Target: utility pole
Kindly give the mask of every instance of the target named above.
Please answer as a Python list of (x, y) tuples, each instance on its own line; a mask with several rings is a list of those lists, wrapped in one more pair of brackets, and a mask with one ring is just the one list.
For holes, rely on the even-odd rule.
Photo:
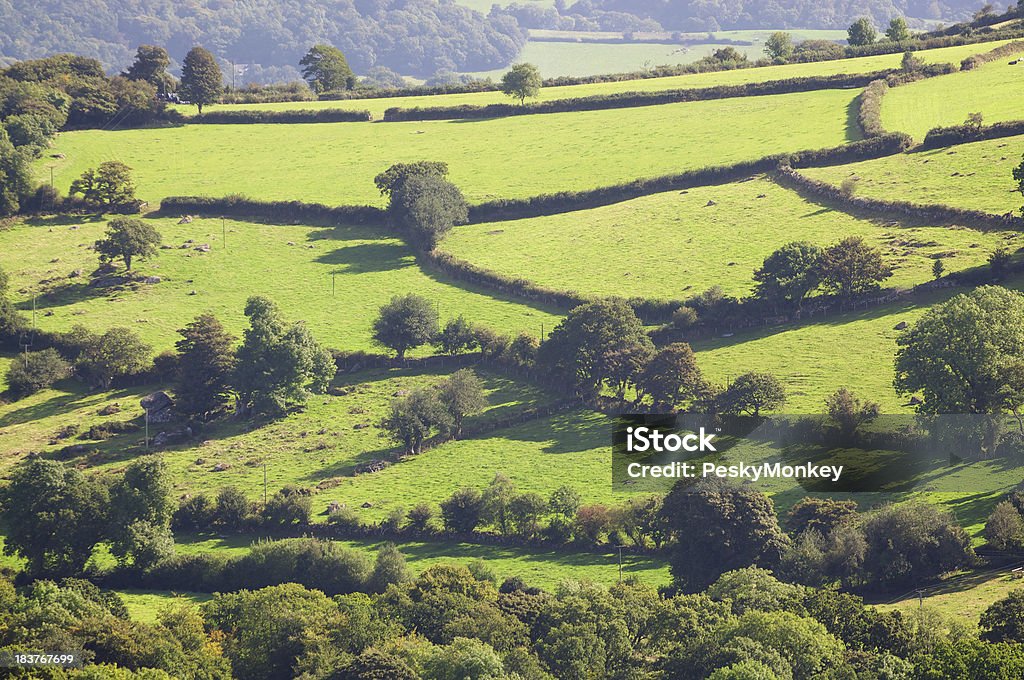
[(268, 485), (267, 478), (267, 465), (265, 461), (263, 464), (264, 481), (263, 479), (264, 491), (264, 506), (268, 505), (267, 504), (267, 489)]
[(50, 184), (52, 190), (54, 187), (54, 170), (55, 166), (51, 165), (47, 167), (49, 167), (50, 177)]
[(145, 411), (145, 447), (148, 452), (150, 447), (149, 426), (150, 421), (149, 418), (149, 410), (148, 407)]
[(336, 294), (336, 273), (332, 273), (332, 296), (333, 298)]
[(540, 342), (543, 342), (545, 338), (545, 328), (544, 323), (541, 323), (540, 340)]

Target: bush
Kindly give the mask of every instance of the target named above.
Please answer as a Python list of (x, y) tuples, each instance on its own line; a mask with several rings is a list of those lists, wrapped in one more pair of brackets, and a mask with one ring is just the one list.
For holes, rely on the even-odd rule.
[(883, 80), (877, 80), (872, 82), (867, 86), (859, 97), (858, 116), (858, 122), (865, 137), (870, 138), (886, 134), (881, 118), (881, 108), (882, 100), (890, 86)]
[(208, 529), (214, 521), (216, 508), (210, 498), (204, 494), (199, 494), (188, 497), (181, 501), (172, 519), (172, 528), (188, 531), (196, 531)]
[(344, 529), (356, 529), (361, 525), (359, 517), (355, 510), (347, 506), (342, 506), (328, 513), (328, 523)]
[(422, 532), (431, 530), (431, 523), (434, 516), (434, 512), (430, 505), (426, 503), (420, 503), (415, 506), (409, 511), (407, 516), (408, 526), (411, 529)]
[(10, 393), (17, 398), (22, 398), (48, 388), (58, 381), (68, 377), (71, 373), (71, 365), (53, 348), (24, 354), (12, 361), (7, 373), (6, 378)]

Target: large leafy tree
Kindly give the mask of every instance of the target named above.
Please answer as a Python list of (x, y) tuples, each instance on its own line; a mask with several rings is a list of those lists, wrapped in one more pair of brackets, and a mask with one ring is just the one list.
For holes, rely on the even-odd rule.
[(461, 369), (453, 374), (440, 385), (439, 398), (450, 416), (452, 423), (452, 434), (456, 437), (461, 436), (462, 428), (466, 417), (482, 412), (488, 405), (482, 382), (471, 369)]
[(163, 47), (151, 45), (139, 45), (134, 61), (123, 74), (128, 80), (139, 80), (147, 82), (156, 87), (158, 92), (165, 93), (173, 89), (175, 79), (166, 70), (170, 62), (169, 54)]
[(107, 262), (116, 258), (123, 259), (127, 270), (131, 271), (133, 258), (148, 258), (156, 255), (162, 238), (156, 228), (142, 220), (136, 218), (120, 217), (113, 219), (109, 222), (105, 237), (95, 242), (95, 250), (100, 256), (101, 261)]
[(121, 206), (131, 204), (135, 199), (135, 188), (131, 173), (131, 168), (120, 161), (107, 161), (100, 164), (97, 168), (86, 170), (80, 178), (73, 181), (69, 189), (70, 197), (82, 193), (83, 200), (88, 206), (96, 208), (104, 208)]
[(755, 291), (757, 297), (776, 304), (786, 302), (799, 309), (803, 301), (820, 283), (820, 267), (822, 252), (820, 248), (808, 242), (793, 242), (783, 246), (767, 257), (762, 265), (754, 274), (754, 278), (757, 283)]
[(27, 570), (36, 577), (67, 577), (81, 573), (95, 546), (104, 536), (106, 530), (108, 495), (104, 486), (85, 477), (79, 472), (54, 461), (36, 459), (15, 468), (8, 486), (0, 490), (0, 512), (6, 528), (5, 555), (19, 555), (27, 560)]
[(114, 327), (101, 335), (90, 334), (83, 338), (79, 338), (81, 350), (75, 365), (78, 372), (95, 388), (108, 389), (116, 378), (138, 374), (150, 365), (152, 348), (144, 343), (133, 330), (123, 327)]
[(302, 75), (309, 84), (312, 90), (317, 93), (340, 90), (351, 89), (355, 83), (355, 77), (343, 53), (337, 48), (330, 45), (319, 44), (312, 47), (298, 63), (303, 67)]
[(998, 286), (983, 286), (930, 308), (920, 319), (897, 338), (895, 387), (900, 394), (920, 394), (923, 399), (917, 410), (927, 414), (953, 413), (994, 414), (1018, 408), (1024, 391), (1024, 295)]
[(373, 325), (373, 338), (377, 344), (395, 350), (398, 360), (404, 360), (407, 351), (431, 341), (438, 332), (438, 313), (434, 305), (424, 297), (409, 293), (404, 296), (394, 296), (389, 303), (381, 307), (379, 314)]
[(466, 222), (468, 218), (468, 204), (457, 186), (443, 178), (432, 174), (418, 174), (407, 178), (391, 191), (390, 214), (404, 232), (411, 245), (425, 251), (432, 251), (452, 227)]
[(203, 107), (218, 101), (223, 88), (222, 84), (223, 78), (221, 70), (212, 53), (202, 47), (197, 46), (190, 50), (183, 61), (181, 82), (179, 91), (182, 97), (197, 107), (199, 113), (202, 114)]
[(382, 427), (397, 441), (404, 445), (406, 453), (421, 454), (423, 442), (434, 433), (448, 431), (452, 426), (452, 416), (440, 399), (436, 390), (428, 389), (416, 389), (406, 396), (398, 398), (392, 402), (389, 414), (382, 422)]
[(894, 17), (890, 22), (885, 33), (886, 38), (893, 42), (905, 42), (911, 39), (911, 35), (906, 20), (902, 17)]
[(771, 568), (776, 565), (789, 540), (779, 527), (772, 502), (765, 494), (709, 480), (698, 482), (696, 488), (678, 483), (664, 500), (662, 512), (675, 539), (675, 543), (669, 556), (670, 568), (675, 583), (686, 592), (697, 592), (711, 584), (724, 572), (753, 565)]
[(504, 94), (519, 100), (521, 104), (525, 104), (525, 99), (537, 96), (543, 84), (543, 80), (539, 70), (535, 65), (528, 63), (520, 63), (512, 66), (510, 70), (503, 75), (500, 84), (501, 89)]
[(688, 343), (673, 343), (661, 349), (644, 368), (638, 379), (638, 401), (649, 395), (656, 406), (672, 409), (682, 402), (695, 399), (705, 388), (706, 384), (696, 361), (696, 357)]
[(233, 377), (239, 415), (245, 416), (254, 413), (269, 415), (279, 414), (292, 404), (305, 402), (309, 391), (324, 392), (337, 371), (331, 353), (316, 342), (308, 328), (301, 322), (289, 324), (285, 322), (277, 305), (265, 297), (253, 296), (246, 302), (245, 313), (250, 321), (250, 327), (245, 331), (243, 342), (236, 355), (237, 359)]
[(185, 415), (206, 420), (229, 400), (231, 389), (230, 383), (235, 361), (234, 346), (237, 339), (226, 331), (220, 321), (213, 315), (206, 312), (178, 331), (182, 338), (175, 344), (179, 354), (178, 367), (175, 386), (176, 408)]
[(768, 373), (751, 371), (738, 376), (719, 397), (719, 407), (722, 412), (733, 414), (745, 414), (756, 417), (760, 416), (762, 412), (776, 410), (782, 407), (786, 400), (785, 386), (773, 375)]
[(822, 283), (838, 295), (847, 298), (877, 289), (880, 282), (892, 276), (892, 269), (885, 263), (879, 250), (867, 244), (863, 237), (852, 236), (843, 239), (838, 243), (827, 248), (821, 256), (820, 271)]
[(566, 318), (557, 325), (539, 349), (538, 361), (556, 375), (562, 376), (584, 393), (591, 396), (596, 395), (604, 384), (615, 377), (621, 354), (637, 347), (650, 349), (654, 346), (632, 308), (623, 300), (602, 300), (578, 306), (569, 312)]
[(111, 551), (123, 565), (130, 561), (137, 567), (147, 567), (173, 552), (173, 537), (170, 531), (170, 522), (175, 508), (172, 479), (164, 461), (156, 456), (147, 456), (130, 464), (122, 477), (112, 487), (110, 493), (110, 523)]
[(873, 44), (877, 39), (877, 31), (871, 20), (866, 17), (862, 17), (854, 22), (848, 29), (848, 43), (853, 46), (861, 46)]
[(25, 151), (15, 148), (3, 127), (0, 125), (0, 216), (17, 214), (29, 196), (33, 185), (30, 165), (31, 155)]
[(375, 176), (374, 182), (382, 196), (394, 197), (395, 193), (407, 179), (420, 176), (429, 176), (443, 178), (447, 177), (448, 171), (448, 164), (442, 161), (417, 161), (409, 163), (399, 163), (391, 165), (384, 171)]

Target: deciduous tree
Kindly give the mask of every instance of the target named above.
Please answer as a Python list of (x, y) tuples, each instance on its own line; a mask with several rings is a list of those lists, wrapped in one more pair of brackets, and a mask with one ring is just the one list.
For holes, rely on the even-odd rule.
[(534, 97), (538, 95), (543, 82), (539, 69), (534, 65), (529, 63), (520, 63), (512, 66), (510, 70), (503, 75), (500, 84), (502, 92), (509, 96), (520, 100), (521, 105), (525, 103), (525, 99)]
[(223, 89), (223, 76), (220, 68), (212, 53), (202, 47), (197, 46), (192, 48), (186, 56), (182, 64), (182, 75), (179, 93), (186, 100), (197, 107), (199, 114), (202, 114), (203, 107), (217, 102)]
[(120, 217), (110, 220), (105, 237), (95, 242), (95, 249), (103, 263), (118, 258), (123, 259), (127, 270), (131, 271), (133, 258), (146, 258), (154, 256), (159, 252), (158, 248), (162, 240), (160, 233), (151, 225), (142, 220), (135, 218)]
[(230, 383), (235, 363), (235, 348), (236, 338), (227, 332), (217, 317), (205, 312), (177, 332), (183, 337), (175, 344), (180, 357), (177, 363), (175, 387), (175, 408), (184, 415), (205, 421), (228, 401), (231, 391)]
[(435, 337), (438, 331), (438, 313), (434, 305), (424, 297), (409, 293), (404, 296), (394, 296), (388, 304), (381, 307), (379, 314), (373, 325), (373, 338), (377, 344), (394, 350), (399, 360), (404, 360), (406, 352), (429, 342)]
[(303, 77), (309, 84), (311, 89), (317, 93), (340, 90), (352, 89), (356, 79), (342, 51), (330, 45), (319, 44), (312, 47), (300, 61)]

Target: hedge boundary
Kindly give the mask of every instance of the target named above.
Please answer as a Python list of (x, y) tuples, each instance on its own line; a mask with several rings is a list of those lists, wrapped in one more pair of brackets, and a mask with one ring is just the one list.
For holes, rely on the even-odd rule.
[(773, 176), (779, 184), (805, 195), (809, 195), (836, 205), (848, 212), (864, 211), (899, 219), (909, 218), (939, 224), (958, 225), (981, 231), (1024, 228), (1024, 219), (1009, 213), (1002, 215), (936, 204), (919, 204), (903, 201), (891, 201), (846, 195), (840, 187), (802, 175), (791, 167), (782, 165)]
[(298, 201), (265, 201), (238, 195), (232, 195), (221, 198), (195, 196), (170, 196), (161, 200), (160, 213), (178, 215), (196, 214), (228, 217), (261, 218), (285, 221), (298, 220), (312, 224), (322, 224), (335, 225), (342, 222), (351, 224), (381, 226), (385, 224), (386, 210), (372, 206), (345, 205), (332, 207), (323, 204)]
[(771, 172), (781, 165), (790, 165), (794, 167), (821, 167), (873, 159), (897, 154), (911, 147), (912, 139), (903, 133), (892, 133), (831, 148), (772, 155), (750, 161), (745, 161), (730, 165), (714, 166), (576, 192), (571, 191), (537, 195), (521, 199), (498, 199), (470, 206), (468, 223), (494, 222), (552, 215), (604, 206), (657, 193), (735, 182), (757, 174)]
[(1024, 41), (1017, 40), (998, 47), (984, 53), (965, 58), (961, 63), (961, 70), (972, 70), (990, 62), (1010, 56), (1024, 51)]
[(383, 121), (389, 122), (490, 118), (524, 115), (617, 109), (711, 100), (796, 93), (830, 89), (843, 89), (864, 87), (873, 81), (895, 74), (891, 69), (861, 74), (841, 74), (756, 82), (739, 85), (723, 85), (700, 88), (685, 88), (648, 92), (627, 92), (535, 102), (522, 105), (511, 104), (469, 105), (403, 108), (392, 107), (385, 110)]
[(858, 124), (864, 136), (870, 138), (881, 136), (886, 132), (881, 119), (881, 108), (882, 100), (889, 89), (888, 83), (881, 79), (870, 82), (858, 98)]
[(212, 111), (186, 119), (187, 123), (198, 124), (291, 124), (312, 123), (367, 122), (372, 120), (371, 112), (339, 109), (321, 109), (319, 110), (286, 110), (282, 111), (260, 110), (240, 110)]
[(922, 151), (993, 139), (1024, 135), (1024, 120), (1002, 122), (984, 126), (963, 125), (932, 128), (927, 134), (921, 146)]

